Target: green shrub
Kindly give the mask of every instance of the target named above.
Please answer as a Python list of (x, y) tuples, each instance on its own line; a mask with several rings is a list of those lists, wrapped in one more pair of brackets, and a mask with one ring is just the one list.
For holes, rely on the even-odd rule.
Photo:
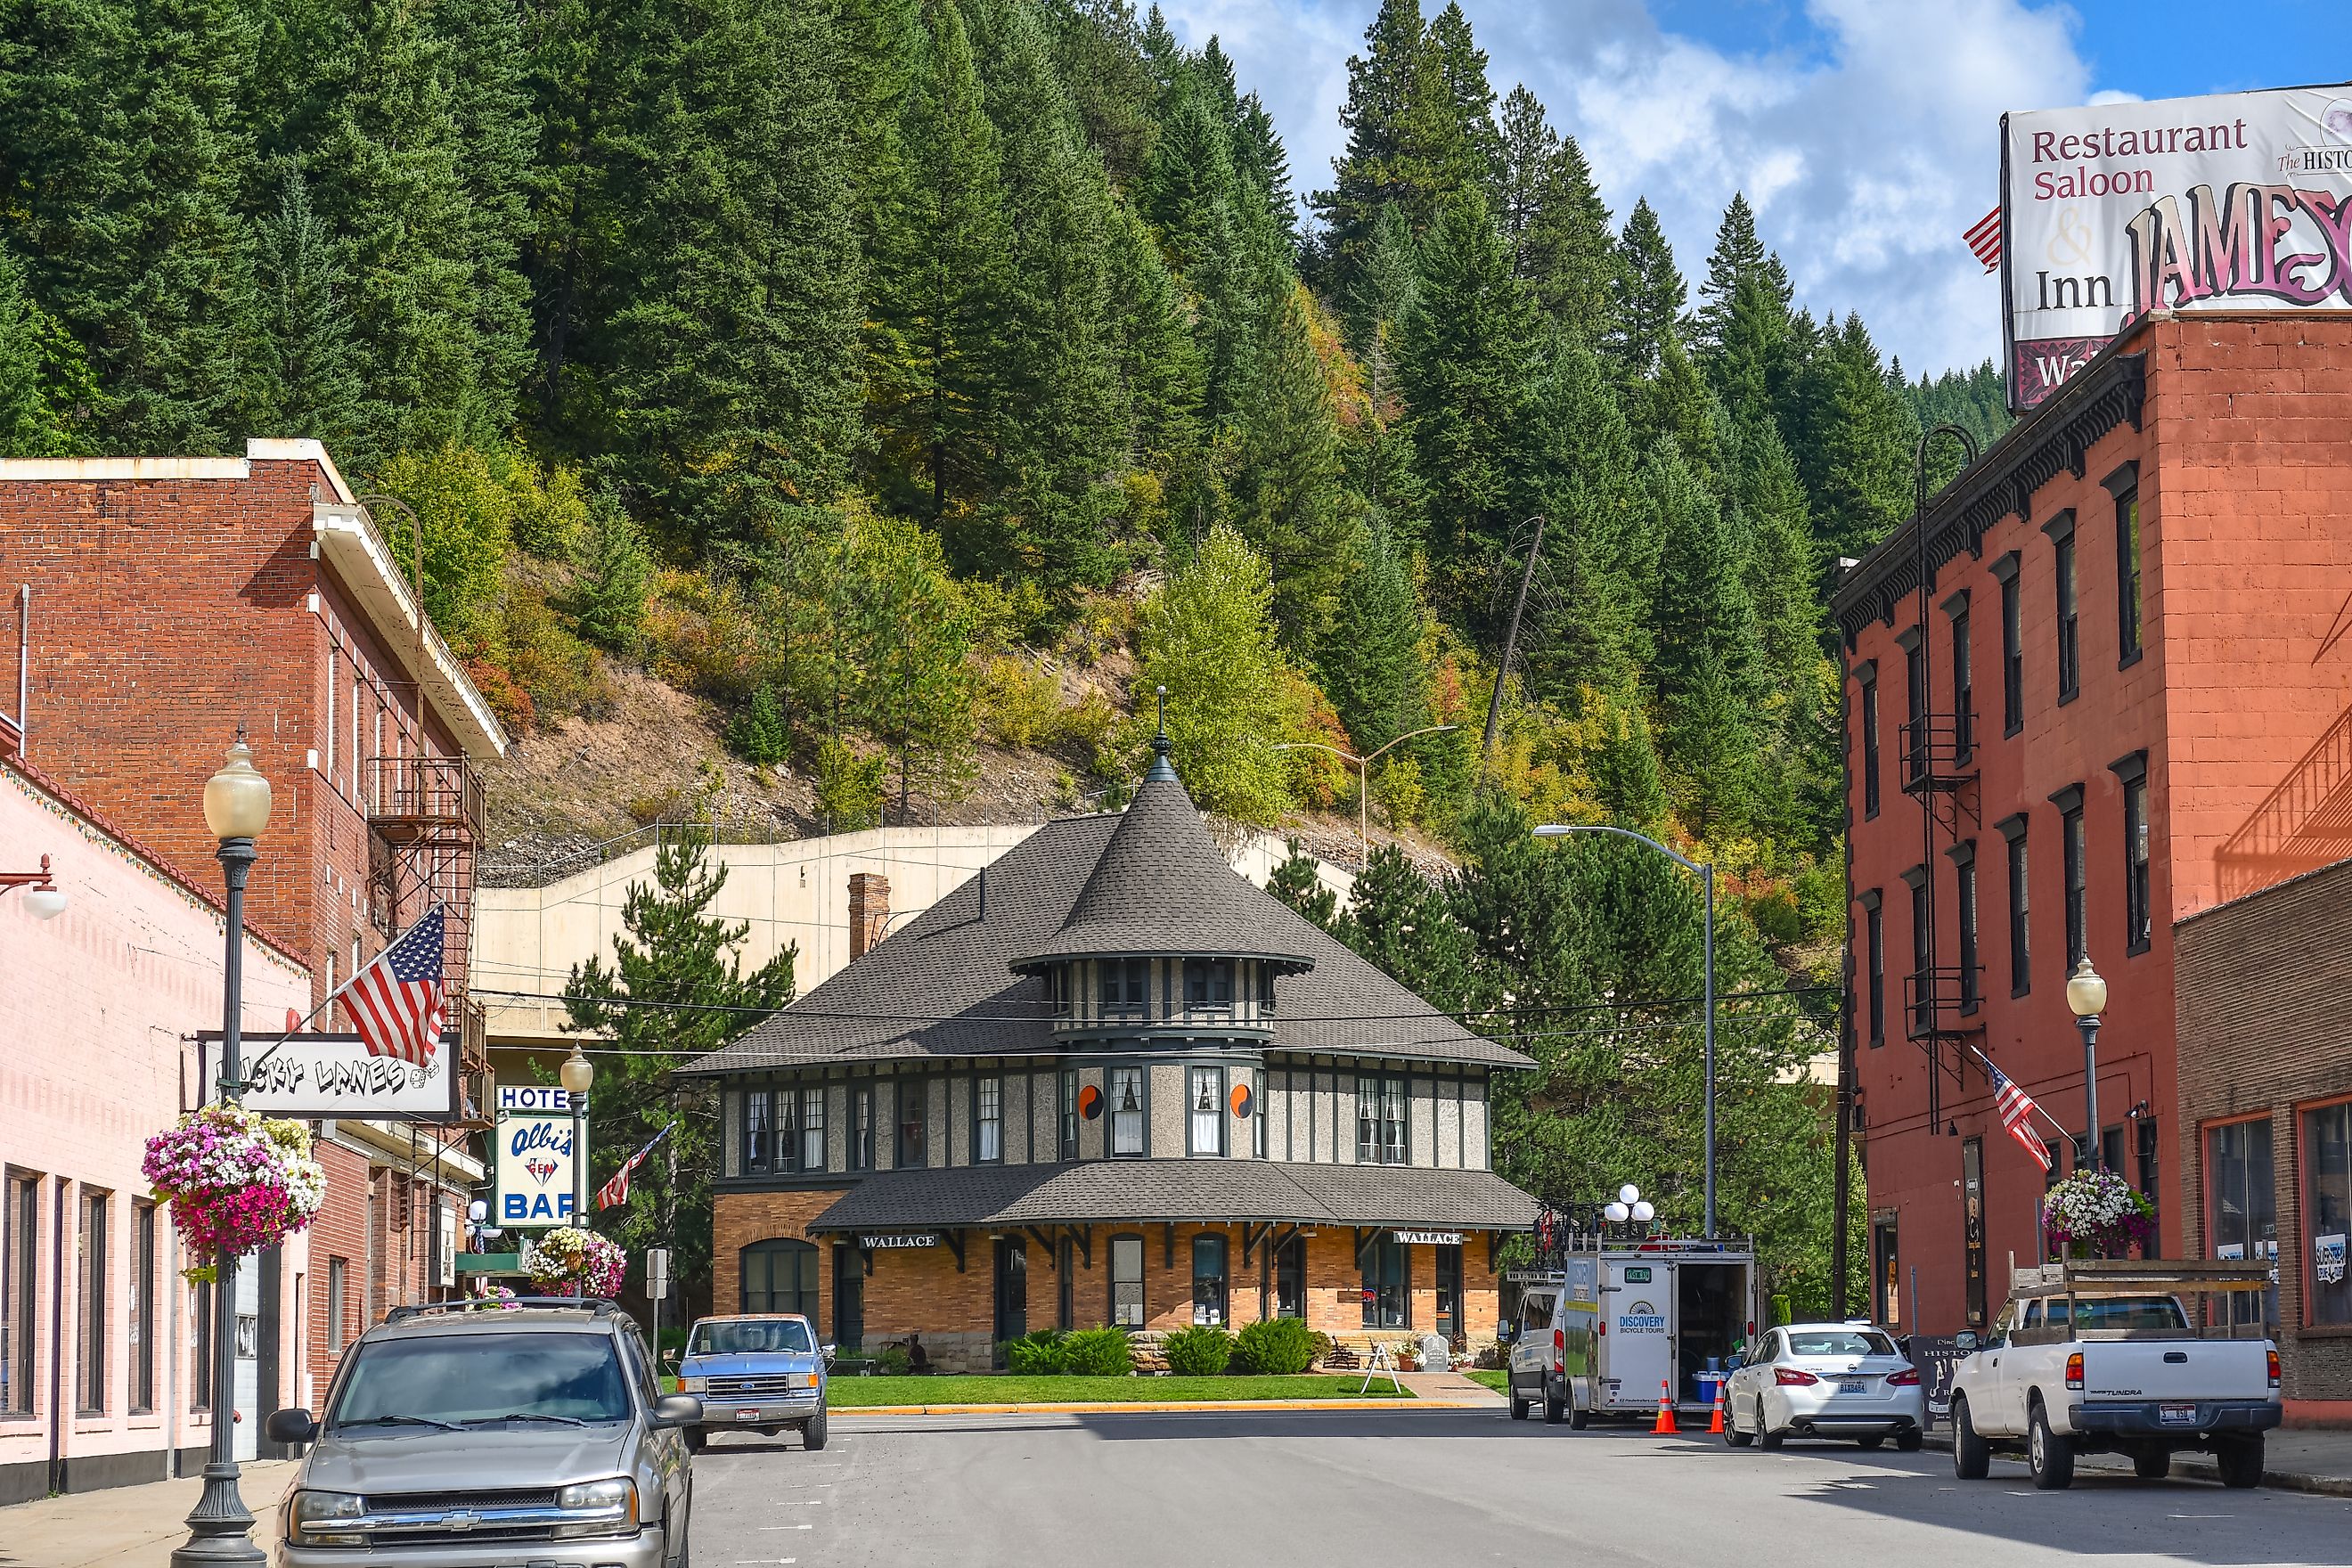
[(789, 748), (789, 736), (782, 710), (772, 688), (764, 685), (753, 692), (749, 701), (735, 710), (725, 735), (730, 747), (745, 761), (765, 768), (783, 762)]
[(1235, 1343), (1234, 1335), (1221, 1326), (1194, 1324), (1179, 1329), (1167, 1337), (1163, 1349), (1171, 1373), (1194, 1377), (1223, 1374), (1231, 1362)]
[(615, 498), (601, 494), (591, 508), (575, 549), (578, 572), (569, 603), (583, 639), (616, 653), (634, 653), (643, 638), (646, 611), (653, 587), (654, 563), (640, 531)]
[(1259, 1375), (1292, 1375), (1304, 1373), (1312, 1363), (1316, 1354), (1315, 1334), (1297, 1318), (1276, 1318), (1252, 1322), (1242, 1329), (1235, 1340), (1234, 1362), (1238, 1371)]
[(1075, 1375), (1121, 1376), (1133, 1373), (1132, 1352), (1125, 1331), (1115, 1327), (1098, 1327), (1070, 1332), (1062, 1338), (1059, 1347), (1062, 1371)]
[(1052, 742), (1061, 709), (1059, 682), (1049, 673), (1035, 668), (1015, 656), (1001, 656), (988, 660), (981, 674), (979, 703), (982, 728), (992, 741), (1009, 749), (1026, 749)]
[(882, 1347), (873, 1359), (880, 1373), (887, 1375), (907, 1375), (911, 1370), (911, 1358), (908, 1350), (901, 1344), (890, 1343)]
[(818, 809), (825, 818), (830, 832), (851, 832), (879, 825), (884, 800), (884, 773), (887, 758), (879, 752), (864, 758), (839, 739), (828, 737), (819, 744), (814, 769)]
[(1061, 1374), (1066, 1371), (1065, 1353), (1066, 1332), (1056, 1330), (1042, 1330), (1003, 1343), (1002, 1349), (1008, 1372), (1025, 1375)]

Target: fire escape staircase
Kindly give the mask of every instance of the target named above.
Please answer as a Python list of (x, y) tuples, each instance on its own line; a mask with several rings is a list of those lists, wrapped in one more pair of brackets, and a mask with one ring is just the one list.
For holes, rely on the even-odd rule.
[(1928, 1100), (1930, 1124), (1942, 1121), (1943, 1079), (1948, 1073), (1955, 1088), (1965, 1088), (1972, 1042), (1986, 1033), (1979, 1013), (1982, 965), (1942, 963), (1936, 929), (1934, 868), (1970, 827), (1981, 826), (1972, 710), (1963, 707), (1955, 711), (1916, 713), (1900, 727), (1902, 789), (1919, 802), (1923, 815), (1922, 864), (1930, 879), (1925, 962), (1904, 978), (1906, 1034), (1929, 1058)]
[(481, 775), (466, 756), (413, 755), (375, 759), (368, 790), (370, 867), (367, 900), (370, 921), (387, 941), (438, 903), (444, 910), (446, 992), (449, 1016), (459, 1030), (467, 1105), (477, 1110), (486, 1103), (488, 1075), (486, 1014), (469, 993), (470, 920), (474, 897), (476, 863), (484, 834), (486, 794)]

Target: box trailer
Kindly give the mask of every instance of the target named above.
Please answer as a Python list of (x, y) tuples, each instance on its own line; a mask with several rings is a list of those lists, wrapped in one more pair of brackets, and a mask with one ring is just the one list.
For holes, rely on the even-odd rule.
[(1506, 1317), (1514, 1326), (1511, 1363), (1515, 1392), (1523, 1373), (1543, 1371), (1574, 1415), (1654, 1416), (1663, 1390), (1670, 1389), (1678, 1411), (1703, 1415), (1713, 1404), (1716, 1383), (1756, 1332), (1760, 1302), (1754, 1250), (1746, 1240), (1654, 1239), (1631, 1243), (1570, 1237), (1538, 1268), (1506, 1276), (1517, 1310)]

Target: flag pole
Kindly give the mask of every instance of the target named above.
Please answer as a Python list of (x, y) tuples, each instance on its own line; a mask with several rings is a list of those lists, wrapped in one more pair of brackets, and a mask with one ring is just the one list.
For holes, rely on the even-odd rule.
[[(2027, 1099), (2032, 1110), (2042, 1116), (2051, 1128), (2066, 1139), (2074, 1137), (2071, 1130), (2062, 1123), (2035, 1100), (2029, 1095)], [(1969, 1048), (1986, 1067), (1998, 1069), (1998, 1064), (1981, 1048), (1970, 1044)]]
[[(274, 1041), (245, 1069), (245, 1081), (239, 1085), (240, 1092), (250, 1086), (252, 1076), (280, 1048), (311, 1022), (329, 1010), (337, 999), (367, 971), (363, 968), (346, 979), (343, 984), (329, 994), (325, 1000)], [(415, 921), (386, 945), (386, 952), (395, 946), (415, 929)], [(435, 910), (445, 907), (444, 903), (437, 901), (425, 911), (428, 916)]]

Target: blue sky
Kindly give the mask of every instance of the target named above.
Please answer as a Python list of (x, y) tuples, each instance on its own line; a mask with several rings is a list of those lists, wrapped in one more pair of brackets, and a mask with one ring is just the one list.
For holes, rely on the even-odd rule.
[[(1497, 96), (1522, 81), (1547, 105), (1555, 126), (1580, 138), (1618, 220), (1643, 195), (1660, 214), (1687, 278), (1701, 272), (1720, 211), (1736, 190), (1748, 194), (1767, 243), (1783, 254), (1803, 303), (1821, 314), (1860, 310), (1880, 343), (1912, 373), (1972, 364), (2000, 351), (1999, 291), (1965, 250), (1960, 234), (1998, 200), (1998, 121), (2003, 111), (2343, 79), (2352, 72), (2352, 11), (2336, 3), (2196, 5), (2167, 0), (2058, 5), (2022, 0), (1461, 0), (1485, 50)], [(1337, 121), (1347, 73), (1378, 0), (1160, 0), (1179, 35), (1196, 47), (1214, 32), (1274, 113), (1300, 192), (1322, 185), (1345, 139)]]

